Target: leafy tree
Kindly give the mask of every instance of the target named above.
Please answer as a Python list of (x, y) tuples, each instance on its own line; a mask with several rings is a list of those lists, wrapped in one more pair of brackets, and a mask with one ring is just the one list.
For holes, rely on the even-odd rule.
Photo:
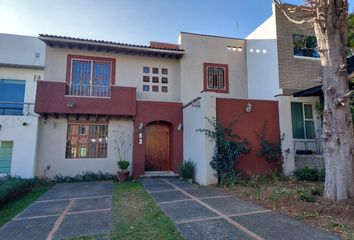
[(325, 165), (326, 171), (324, 196), (329, 199), (338, 200), (354, 197), (354, 185), (353, 140), (353, 126), (350, 108), (350, 97), (352, 93), (348, 88), (348, 80), (354, 77), (354, 73), (348, 77), (346, 61), (348, 41), (348, 0), (306, 0), (304, 5), (298, 6), (283, 4), (281, 0), (274, 0), (276, 4), (290, 21), (297, 24), (313, 24), (316, 36), (322, 71), (322, 75), (324, 100), (323, 123), (323, 134), (322, 132)]

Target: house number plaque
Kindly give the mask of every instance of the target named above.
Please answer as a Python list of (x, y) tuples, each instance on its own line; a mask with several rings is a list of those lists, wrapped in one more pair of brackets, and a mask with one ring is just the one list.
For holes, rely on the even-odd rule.
[(141, 145), (143, 142), (142, 136), (143, 136), (141, 132), (140, 132), (138, 136), (138, 143)]

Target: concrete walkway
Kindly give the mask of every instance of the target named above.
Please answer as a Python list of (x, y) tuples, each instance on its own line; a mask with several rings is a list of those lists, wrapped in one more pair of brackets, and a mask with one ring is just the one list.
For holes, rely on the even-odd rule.
[(206, 240), (213, 239), (220, 239), (224, 240), (229, 239), (246, 239), (295, 240), (310, 240), (319, 239), (323, 240), (336, 239), (340, 238), (323, 231), (263, 208), (259, 206), (226, 194), (217, 189), (209, 187), (199, 187), (186, 183), (174, 178), (166, 179), (159, 178), (141, 179), (141, 181), (145, 188), (158, 204), (161, 208), (175, 223), (178, 229), (186, 240), (192, 240), (201, 239)]
[(40, 240), (63, 239), (80, 236), (84, 236), (108, 233), (110, 231), (112, 222), (112, 181), (106, 182), (63, 183), (56, 185), (35, 202), (29, 206), (12, 220), (0, 228), (0, 240)]

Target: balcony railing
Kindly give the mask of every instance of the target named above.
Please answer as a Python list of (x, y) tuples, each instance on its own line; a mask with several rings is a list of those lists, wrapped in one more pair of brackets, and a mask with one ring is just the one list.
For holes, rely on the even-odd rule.
[(0, 102), (0, 115), (13, 115), (17, 116), (24, 115), (34, 114), (34, 103), (13, 102)]
[(73, 84), (72, 84), (70, 86), (69, 84), (68, 95), (77, 96), (81, 96), (100, 97), (110, 97), (111, 95), (111, 91), (110, 86), (94, 85)]

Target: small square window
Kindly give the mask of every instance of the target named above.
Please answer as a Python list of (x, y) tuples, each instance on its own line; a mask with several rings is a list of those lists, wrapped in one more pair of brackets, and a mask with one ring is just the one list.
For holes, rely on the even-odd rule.
[(161, 80), (161, 82), (167, 84), (168, 82), (168, 78), (166, 77), (162, 77)]
[(152, 82), (154, 83), (158, 83), (159, 82), (159, 78), (157, 77), (152, 77)]
[(150, 68), (148, 67), (143, 67), (143, 73), (149, 73), (150, 72)]
[(143, 76), (143, 82), (150, 82), (150, 77), (148, 76)]
[(158, 92), (159, 91), (159, 87), (157, 86), (152, 86), (152, 91), (154, 92)]
[(143, 91), (149, 91), (149, 85), (143, 85)]
[(162, 86), (162, 87), (161, 91), (164, 92), (168, 92), (168, 87), (166, 86)]
[(159, 69), (157, 68), (153, 68), (152, 72), (154, 73), (152, 74), (158, 74), (159, 73)]
[(166, 68), (162, 68), (162, 70), (161, 70), (163, 75), (167, 75), (168, 73), (168, 69)]

